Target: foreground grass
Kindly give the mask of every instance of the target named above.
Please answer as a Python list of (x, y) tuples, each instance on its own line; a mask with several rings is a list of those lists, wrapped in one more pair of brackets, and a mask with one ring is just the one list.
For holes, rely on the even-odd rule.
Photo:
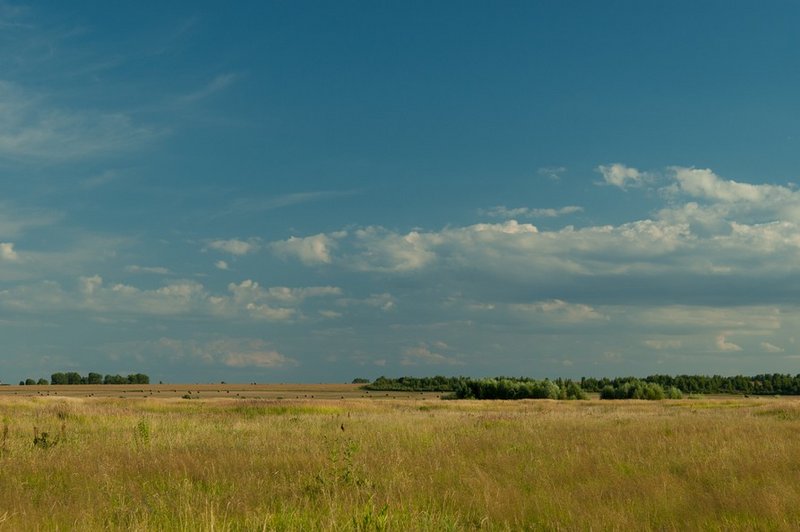
[[(0, 455), (0, 526), (12, 530), (303, 530), (622, 529), (786, 529), (800, 528), (800, 401), (776, 399), (685, 400), (669, 402), (473, 402), (351, 399), (339, 400), (143, 399), (17, 397), (0, 399), (0, 418), (9, 429)], [(33, 426), (60, 441), (49, 449), (33, 445)]]

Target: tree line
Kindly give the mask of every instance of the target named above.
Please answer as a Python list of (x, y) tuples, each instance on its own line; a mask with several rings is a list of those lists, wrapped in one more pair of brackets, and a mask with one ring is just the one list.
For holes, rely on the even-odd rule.
[(498, 399), (533, 398), (584, 398), (586, 393), (599, 393), (601, 399), (648, 399), (679, 398), (686, 394), (796, 395), (800, 395), (800, 375), (780, 374), (776, 373), (751, 376), (736, 375), (728, 377), (717, 375), (652, 375), (642, 378), (630, 377), (602, 378), (584, 377), (577, 381), (568, 379), (540, 380), (524, 377), (505, 377), (481, 378), (436, 376), (432, 377), (406, 377), (392, 378), (381, 376), (363, 387), (368, 390), (390, 391), (446, 392), (457, 398)]
[(20, 385), (87, 385), (132, 384), (150, 384), (149, 376), (141, 373), (131, 374), (124, 376), (118, 374), (114, 375), (108, 374), (104, 376), (95, 372), (90, 372), (85, 377), (76, 372), (57, 372), (52, 374), (50, 380), (42, 378), (35, 380), (31, 378), (20, 381)]
[(577, 383), (571, 380), (557, 379), (553, 381), (546, 379), (540, 380), (524, 377), (502, 377), (477, 379), (466, 377), (447, 377), (443, 376), (425, 377), (411, 377), (389, 378), (383, 376), (362, 387), (368, 390), (379, 391), (400, 391), (445, 392), (450, 394), (446, 397), (461, 399), (471, 398), (478, 399), (513, 399), (536, 398), (565, 399), (583, 399), (587, 396)]
[(718, 375), (681, 375), (673, 376), (660, 374), (652, 375), (639, 379), (632, 377), (621, 377), (610, 379), (581, 378), (580, 386), (587, 392), (601, 392), (605, 387), (619, 388), (630, 382), (639, 381), (661, 385), (665, 390), (673, 386), (685, 394), (734, 394), (757, 395), (800, 395), (800, 374), (795, 375), (774, 373), (751, 376), (736, 375), (727, 377)]

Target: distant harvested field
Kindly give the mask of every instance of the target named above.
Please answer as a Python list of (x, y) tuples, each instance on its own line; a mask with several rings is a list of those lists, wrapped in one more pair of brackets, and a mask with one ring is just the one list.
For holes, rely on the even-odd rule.
[(158, 397), (165, 398), (191, 395), (197, 398), (232, 397), (241, 398), (286, 399), (340, 399), (363, 398), (415, 398), (438, 399), (442, 394), (429, 392), (381, 392), (362, 390), (360, 384), (177, 384), (140, 385), (136, 383), (123, 385), (62, 385), (0, 386), (0, 396), (51, 396), (74, 397), (115, 397), (119, 398), (136, 397)]
[[(667, 401), (442, 401), (423, 395), (361, 397), (361, 390), (351, 385), (165, 386), (96, 388), (95, 397), (67, 395), (67, 387), (47, 387), (52, 395), (38, 396), (34, 386), (3, 390), (0, 405), (0, 527), (9, 530), (591, 530), (798, 530), (800, 521), (800, 400), (776, 398), (708, 398)], [(200, 399), (181, 399), (189, 390)]]

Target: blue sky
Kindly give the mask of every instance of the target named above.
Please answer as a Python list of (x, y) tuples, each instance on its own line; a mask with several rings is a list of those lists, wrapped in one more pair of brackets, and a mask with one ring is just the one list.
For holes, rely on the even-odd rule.
[(146, 372), (156, 381), (348, 381), (356, 376), (445, 374), (565, 377), (666, 373), (799, 372), (800, 286), (800, 104), (800, 5), (793, 2), (335, 2), (240, 2), (233, 8), (214, 2), (0, 2), (0, 379), (6, 383), (59, 371)]

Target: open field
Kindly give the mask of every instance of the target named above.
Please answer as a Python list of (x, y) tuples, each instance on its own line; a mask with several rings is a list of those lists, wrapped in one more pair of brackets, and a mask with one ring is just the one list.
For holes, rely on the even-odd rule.
[[(216, 386), (212, 389), (163, 385), (96, 391), (75, 385), (82, 397), (49, 386), (49, 397), (33, 387), (4, 387), (0, 403), (0, 527), (8, 530), (101, 529), (136, 530), (413, 530), (512, 529), (617, 530), (756, 529), (794, 530), (800, 527), (800, 400), (776, 398), (710, 398), (652, 402), (628, 401), (439, 401), (434, 394), (362, 397), (362, 391), (350, 385)], [(40, 433), (39, 445), (34, 445), (34, 426)], [(181, 399), (190, 389), (195, 400)], [(49, 433), (43, 446), (41, 432)]]
[(212, 398), (289, 399), (342, 399), (365, 398), (421, 398), (436, 399), (440, 397), (440, 393), (400, 392), (381, 392), (362, 390), (359, 384), (163, 384), (153, 385), (126, 384), (122, 385), (62, 385), (0, 386), (0, 397), (7, 396), (96, 397), (135, 398), (173, 398), (191, 394), (195, 398)]

